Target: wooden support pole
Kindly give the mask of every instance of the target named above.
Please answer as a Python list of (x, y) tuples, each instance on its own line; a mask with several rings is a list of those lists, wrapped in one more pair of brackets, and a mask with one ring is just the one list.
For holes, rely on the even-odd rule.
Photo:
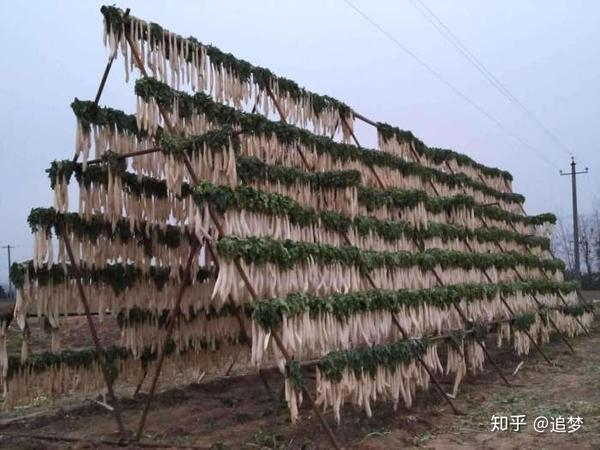
[[(385, 184), (375, 169), (372, 164), (368, 164), (369, 169), (375, 178), (381, 190), (382, 189), (387, 189)], [(344, 127), (351, 132), (351, 135), (357, 146), (360, 147), (360, 144), (351, 128), (350, 127), (345, 117), (341, 114), (339, 114), (340, 119), (343, 127)]]
[[(242, 334), (244, 335), (247, 344), (251, 349), (251, 339), (245, 329), (240, 311), (237, 311), (236, 316)], [(206, 240), (205, 247), (209, 254), (217, 269), (219, 268), (219, 263), (214, 249), (210, 241)], [(258, 373), (269, 397), (273, 398), (273, 394), (268, 382), (265, 372), (259, 368)], [(209, 208), (211, 219), (217, 224), (219, 233), (224, 232), (219, 221), (215, 221), (217, 215)], [(231, 304), (235, 304), (235, 303), (230, 294), (228, 298)], [(227, 372), (229, 373), (235, 364), (235, 360)]]
[[(158, 152), (163, 150), (160, 148), (147, 148), (149, 149), (144, 149), (128, 153), (121, 154), (117, 154), (116, 157), (117, 160), (122, 160), (130, 157), (134, 157)], [(101, 158), (98, 159), (88, 160), (87, 164), (99, 164), (105, 161)]]
[[(493, 359), (487, 349), (484, 343), (476, 339), (477, 344), (478, 344), (484, 353), (487, 358), (491, 363), (493, 368), (499, 375), (507, 386), (512, 387), (501, 370), (499, 366)], [(465, 315), (462, 312), (458, 304), (454, 304), (455, 308), (461, 317), (461, 319), (466, 326), (469, 322)], [(440, 286), (445, 286), (441, 278), (433, 268), (431, 273), (433, 273), (437, 281)], [(416, 159), (420, 164), (420, 157), (413, 146), (411, 144), (411, 151)], [(433, 181), (429, 180), (429, 182), (435, 194), (439, 197), (439, 193)], [(470, 252), (473, 252), (472, 247), (471, 249), (467, 242), (467, 247)], [(415, 240), (415, 243), (418, 248), (418, 244)], [(424, 244), (421, 250), (424, 251)], [(464, 355), (462, 355), (462, 356), (464, 360)]]
[[(586, 301), (583, 297), (578, 288), (576, 288), (576, 293), (580, 304), (584, 304), (586, 306), (590, 306), (592, 307), (590, 311), (593, 316), (597, 316), (596, 315), (593, 304)], [(576, 320), (587, 336), (591, 338), (591, 334), (589, 330), (581, 321), (577, 316), (574, 316)], [(564, 297), (560, 291), (558, 291), (559, 297), (564, 305), (569, 306), (569, 304)]]
[[(94, 105), (98, 106), (104, 88), (109, 74), (113, 63), (118, 53), (118, 49), (116, 49), (114, 54), (110, 56), (110, 57), (105, 67), (94, 101)], [(129, 17), (130, 10), (131, 9), (127, 8), (124, 13), (123, 18)], [(79, 156), (77, 153), (73, 158), (73, 162), (77, 161)]]
[[(302, 390), (304, 395), (308, 400), (310, 405), (316, 413), (324, 428), (334, 448), (342, 449), (327, 422), (314, 401), (309, 391), (303, 384)], [(237, 258), (234, 262), (235, 266), (251, 296), (254, 301), (258, 300), (258, 295), (248, 276)], [(283, 345), (279, 337), (275, 331), (272, 331), (272, 336), (281, 353), (288, 362), (292, 360), (291, 356)], [(216, 214), (209, 208), (210, 215), (220, 235), (224, 237), (224, 231), (222, 226), (216, 217)], [(263, 382), (268, 389), (268, 384), (263, 378)]]
[[(592, 336), (589, 331), (580, 320), (579, 318), (575, 316), (575, 319), (580, 326), (588, 337)], [(568, 306), (569, 305), (562, 293), (559, 290), (558, 293), (559, 297), (564, 305)], [(588, 304), (585, 300), (577, 288), (576, 290), (580, 302), (584, 304)], [(485, 179), (479, 173), (478, 175), (479, 179), (483, 184), (487, 186)], [(518, 233), (517, 229), (513, 223), (509, 223), (511, 227), (514, 232)], [(519, 206), (522, 213), (526, 215), (523, 205), (519, 202)], [(529, 245), (525, 244), (525, 249), (531, 254), (532, 253)], [(551, 279), (545, 271), (541, 271), (546, 279)], [(551, 258), (557, 259), (554, 255), (550, 249)], [(446, 163), (447, 167), (452, 171), (447, 161)], [(592, 314), (595, 315), (593, 308), (592, 310)], [(505, 180), (507, 188), (509, 187)], [(485, 224), (484, 220), (481, 221)]]
[[(536, 349), (550, 365), (554, 365), (546, 355), (545, 355), (537, 343), (532, 337), (528, 331), (523, 331), (532, 343)], [(501, 300), (511, 315), (514, 317), (514, 313), (501, 293), (499, 296)], [(411, 151), (416, 159), (420, 164), (420, 157), (416, 151), (416, 150), (411, 144)], [(435, 185), (432, 180), (428, 180), (435, 194), (439, 196), (439, 193)], [(484, 269), (482, 272), (488, 281), (491, 283), (494, 282)], [(468, 242), (469, 241), (465, 241), (465, 245), (470, 252), (473, 252), (473, 250)], [(450, 167), (446, 161), (447, 166), (452, 173), (454, 173), (451, 167)], [(437, 281), (441, 283), (441, 278)]]
[[(554, 364), (548, 357), (541, 349), (541, 348), (533, 338), (528, 330), (524, 330), (524, 332), (535, 348), (542, 356), (546, 361), (549, 365), (553, 366)], [(515, 317), (514, 311), (510, 307), (504, 297), (500, 292), (499, 296), (501, 300), (507, 309), (510, 314)], [(486, 271), (482, 269), (482, 272), (486, 278), (490, 283), (493, 281)], [(420, 158), (416, 152), (411, 145), (411, 150), (419, 162)], [(469, 251), (473, 251), (469, 243), (466, 240), (465, 243)], [(451, 173), (455, 173), (454, 172), (446, 160), (446, 164)], [(438, 192), (431, 180), (429, 181), (436, 192)], [(483, 220), (484, 226), (487, 226), (484, 221)]]
[(237, 355), (236, 358), (234, 358), (229, 366), (226, 371), (224, 375), (226, 377), (228, 377), (230, 374), (237, 361)]
[[(575, 350), (569, 342), (565, 335), (558, 327), (552, 318), (548, 316), (549, 321), (552, 326), (559, 335), (561, 339), (567, 346), (573, 354), (576, 354)], [(534, 294), (530, 294), (530, 296), (534, 301), (539, 308), (544, 306), (537, 298)], [(513, 266), (513, 269), (517, 276), (520, 281), (524, 281), (523, 277), (520, 274)], [(579, 323), (580, 323), (578, 319), (574, 316)]]
[[(418, 360), (421, 365), (426, 371), (436, 387), (456, 415), (463, 415), (463, 413), (457, 409), (447, 393), (445, 391), (431, 370), (427, 365), (421, 356), (418, 356)], [(391, 316), (393, 322), (398, 329), (402, 335), (404, 339), (410, 339), (410, 338), (397, 319), (393, 312)]]
[[(548, 317), (550, 323), (563, 341), (565, 343), (572, 353), (576, 353), (574, 349), (569, 342), (564, 334), (557, 326), (551, 317)], [(538, 300), (534, 294), (530, 294), (530, 296), (534, 301), (538, 307), (543, 307), (542, 303)], [(518, 271), (513, 266), (513, 269), (516, 273), (520, 281), (523, 281), (523, 279)]]
[[(576, 315), (574, 317), (578, 324), (583, 330), (588, 337), (592, 336), (588, 329), (581, 321)], [(561, 301), (565, 306), (569, 306), (569, 304), (564, 297), (562, 293), (558, 290), (558, 295)], [(577, 288), (576, 291), (579, 301), (583, 298)], [(541, 271), (546, 279), (550, 279), (550, 277), (545, 271)], [(526, 245), (526, 248), (530, 254), (531, 251), (528, 245)], [(516, 233), (515, 226), (511, 222), (511, 226)], [(593, 308), (591, 313), (594, 314)], [(554, 256), (551, 252), (551, 254), (554, 259)], [(582, 303), (587, 304), (585, 301)]]
[[(303, 396), (306, 397), (310, 405), (313, 409), (324, 428), (329, 438), (331, 443), (336, 450), (341, 450), (342, 448), (331, 428), (328, 424), (325, 418), (316, 404), (310, 392), (302, 382), (302, 388)], [(286, 360), (288, 362), (292, 361), (293, 359), (283, 344), (280, 338), (276, 332), (272, 331), (272, 336), (279, 350)]]
[(251, 111), (252, 114), (255, 114), (257, 110), (259, 104), (260, 94), (259, 92), (256, 96), (255, 101), (253, 107)]
[[(484, 342), (480, 341), (479, 339), (475, 338), (475, 340), (479, 345), (486, 357), (490, 362), (495, 370), (499, 375), (508, 387), (514, 387), (508, 380), (499, 366), (494, 360), (491, 356)], [(468, 325), (470, 322), (458, 304), (454, 303), (453, 305), (460, 316), (464, 324)]]
[(353, 116), (362, 121), (368, 124), (373, 126), (373, 127), (377, 128), (377, 123), (356, 112), (357, 111), (352, 111)]
[[(545, 354), (535, 340), (531, 335), (528, 330), (523, 330), (523, 332), (534, 346), (534, 347), (546, 361), (550, 366), (555, 366), (554, 362)], [(516, 317), (514, 312), (508, 303), (505, 297), (500, 293), (499, 297), (509, 313), (513, 318)], [(486, 278), (491, 284), (492, 280), (487, 273), (488, 272), (483, 271), (482, 272)]]
[(147, 370), (144, 370), (144, 371), (140, 380), (134, 392), (133, 397), (134, 398), (136, 398), (140, 391), (144, 381), (145, 381), (147, 374)]
[[(173, 313), (167, 327), (167, 338), (164, 343), (163, 350), (159, 356), (159, 359), (150, 390), (140, 421), (135, 439), (139, 440), (143, 432), (148, 411), (155, 392), (156, 387), (161, 370), (168, 343), (168, 338), (171, 334), (178, 319), (178, 313), (180, 308), (180, 304), (186, 287), (190, 277), (190, 267), (200, 242), (194, 240), (184, 275), (185, 279), (180, 289)], [(124, 33), (130, 48), (132, 56), (135, 62), (143, 76), (148, 75), (140, 56), (137, 48), (133, 42), (129, 33)], [(162, 116), (168, 131), (174, 135), (176, 130), (170, 121), (166, 112), (162, 106), (158, 105), (159, 110)], [(194, 172), (189, 159), (184, 152), (184, 161), (187, 168), (194, 183), (197, 184), (198, 180)]]
[[(486, 347), (484, 342), (480, 341), (479, 339), (475, 339), (475, 340), (482, 350), (489, 361), (491, 362), (492, 366), (502, 379), (507, 386), (512, 387), (511, 383), (507, 379), (502, 371), (496, 362), (494, 361)], [(462, 310), (462, 308), (456, 303), (452, 303), (455, 309), (461, 318), (461, 319), (465, 326), (469, 325), (471, 321), (467, 318), (466, 314)], [(439, 285), (443, 287), (445, 285), (435, 269), (431, 270)]]
[[(561, 339), (573, 354), (577, 353), (576, 352), (575, 350), (568, 340), (564, 334), (558, 327), (552, 318), (552, 317), (548, 316), (548, 320), (552, 326), (558, 334)], [(537, 299), (535, 295), (531, 294), (530, 295), (531, 297), (539, 307), (543, 307), (544, 305)], [(572, 316), (576, 319), (577, 320), (576, 316)]]
[[(570, 343), (562, 331), (558, 328), (553, 319), (549, 317), (549, 322), (572, 353), (575, 353), (575, 350)], [(520, 281), (524, 281), (524, 279), (516, 267), (511, 267)], [(530, 294), (530, 296), (539, 307), (543, 306), (534, 294)], [(495, 242), (496, 247), (502, 252), (506, 252), (502, 245), (498, 242)], [(583, 329), (589, 335), (588, 331), (577, 317), (574, 318), (577, 322)], [(484, 218), (482, 216), (480, 219), (484, 227), (489, 228)], [(562, 299), (563, 303), (567, 304), (565, 300), (559, 290), (559, 297)], [(485, 184), (485, 180), (479, 174), (480, 181)], [(446, 161), (447, 168), (453, 173), (452, 169)], [(527, 245), (525, 247), (528, 253), (532, 253)], [(541, 271), (547, 279), (549, 278), (545, 271)], [(516, 233), (517, 231), (513, 224), (511, 222), (511, 226)], [(469, 245), (467, 242), (467, 246)]]
[[(196, 186), (200, 180), (194, 170), (190, 160), (187, 154), (183, 153), (182, 157), (190, 178)], [(136, 48), (133, 45), (129, 37), (127, 37), (134, 59), (140, 70), (145, 77), (147, 73), (142, 63)], [(162, 106), (159, 105), (159, 111), (165, 123), (166, 128), (171, 134), (175, 134), (176, 130), (174, 125), (170, 120), (166, 112)], [(214, 211), (209, 206), (209, 211), (211, 219), (217, 228), (220, 235), (223, 236), (225, 235), (224, 231)], [(259, 375), (270, 397), (272, 395), (270, 388), (263, 371), (259, 369)], [(205, 243), (213, 257), (213, 261), (217, 262), (216, 255), (209, 241)], [(252, 287), (244, 271), (240, 272), (242, 278), (246, 277), (245, 282), (248, 282), (247, 286)], [(242, 326), (241, 317), (238, 317), (243, 332), (246, 333)], [(241, 267), (238, 261), (236, 261), (236, 267), (241, 270)]]
[[(322, 423), (332, 443), (336, 449), (341, 449), (333, 433), (316, 405), (307, 389), (303, 388), (305, 394)], [(142, 74), (147, 77), (147, 74), (139, 55), (137, 49), (131, 40), (129, 34), (126, 34), (126, 38), (130, 47), (133, 56)], [(250, 282), (245, 272), (238, 261), (236, 260), (236, 267), (246, 286), (254, 299), (257, 299), (256, 291)], [(186, 153), (183, 154), (184, 161), (193, 182), (197, 185), (198, 179)], [(162, 116), (168, 131), (173, 134), (175, 129), (163, 108), (159, 104), (159, 110)], [(209, 208), (211, 218), (218, 229), (220, 236), (224, 236), (223, 229), (219, 222), (216, 219), (214, 212)], [(143, 430), (143, 424), (141, 421), (137, 436), (140, 436)], [(270, 93), (276, 104), (280, 113), (282, 112), (276, 100)], [(274, 338), (278, 339), (275, 332), (273, 334)], [(282, 346), (279, 351), (286, 350)], [(145, 420), (145, 415), (141, 418)], [(282, 114), (282, 118), (285, 119)]]
[[(419, 363), (423, 366), (434, 383), (434, 384), (446, 401), (451, 407), (455, 414), (462, 414), (454, 405), (452, 401), (439, 382), (433, 373), (421, 357), (418, 358)], [(400, 332), (405, 338), (410, 338), (396, 318), (394, 313), (391, 313), (391, 315), (393, 322)], [(379, 176), (374, 167), (370, 165), (371, 170), (382, 189), (385, 189), (385, 185)], [(370, 285), (376, 290), (378, 287), (370, 275), (366, 273), (366, 277)], [(350, 128), (345, 118), (340, 113), (340, 118), (343, 125), (350, 129)], [(353, 132), (351, 132), (357, 146), (361, 146), (360, 145)], [(349, 242), (350, 240), (347, 235), (344, 234), (345, 239)], [(460, 356), (464, 358), (464, 354)]]
[(181, 303), (186, 289), (191, 282), (191, 278), (190, 274), (193, 261), (197, 254), (200, 241), (194, 240), (191, 247), (184, 271), (183, 279), (173, 308), (170, 312), (167, 321), (166, 334), (164, 342), (158, 358), (156, 369), (152, 380), (150, 389), (142, 414), (136, 435), (136, 441), (140, 441), (148, 412), (157, 387), (160, 374), (167, 352), (170, 338), (179, 319), (181, 311)]
[[(353, 110), (352, 113), (354, 117), (378, 129), (378, 124), (374, 121), (359, 113)], [(591, 336), (589, 331), (581, 322), (578, 318), (576, 318), (577, 322), (582, 328), (586, 334), (586, 335)], [(579, 290), (577, 290), (577, 294), (580, 301), (584, 304), (589, 305)], [(416, 157), (418, 162), (420, 162), (420, 158), (416, 152), (413, 146), (411, 144), (411, 150)], [(487, 186), (485, 179), (478, 173), (479, 180)], [(558, 295), (566, 306), (568, 304), (561, 293)], [(508, 191), (510, 191), (510, 186), (508, 182), (504, 179), (504, 183)], [(522, 214), (527, 215), (522, 204), (519, 204)], [(445, 161), (445, 163), (452, 173), (454, 173), (453, 169), (449, 165), (448, 161)], [(354, 135), (353, 136), (357, 145), (359, 145)], [(591, 314), (596, 315), (595, 311), (593, 309)], [(514, 230), (514, 226), (512, 223), (511, 225)]]
[(360, 144), (354, 132), (347, 121), (346, 117), (339, 113), (339, 115), (343, 128), (345, 128), (350, 134), (354, 141), (356, 145), (356, 146), (360, 147)]
[(273, 102), (277, 110), (280, 117), (280, 121), (284, 123), (287, 123), (286, 116), (278, 100), (274, 95), (270, 87), (267, 84), (266, 89), (267, 93)]
[(61, 223), (62, 238), (71, 264), (71, 269), (75, 278), (77, 288), (84, 310), (90, 332), (99, 361), (106, 386), (109, 400), (112, 403), (113, 411), (121, 439), (124, 443), (127, 439), (127, 434), (122, 420), (120, 408), (112, 386), (112, 381), (110, 377), (105, 355), (104, 350), (99, 339), (96, 328), (93, 322), (89, 305), (81, 280), (81, 274), (70, 243), (69, 232), (65, 224)]
[(330, 138), (331, 139), (333, 139), (334, 138), (338, 128), (340, 122), (339, 119), (338, 119), (335, 124), (334, 129), (334, 130), (331, 135)]
[[(462, 414), (454, 405), (452, 401), (448, 395), (442, 387), (440, 383), (425, 362), (420, 356), (418, 361), (421, 365), (425, 369), (432, 380), (434, 384), (438, 390), (442, 395), (446, 401), (451, 407), (455, 414), (460, 415)], [(404, 339), (409, 339), (410, 337), (406, 331), (403, 328), (397, 319), (394, 313), (392, 311), (391, 315), (393, 323), (397, 327)], [(366, 273), (366, 277), (370, 284), (374, 289), (378, 289), (374, 281), (370, 275)]]
[[(377, 128), (377, 123), (354, 111), (353, 112), (353, 116), (364, 122)], [(560, 334), (562, 340), (568, 345), (572, 352), (574, 352), (573, 348), (567, 340), (563, 333), (560, 332), (554, 323), (553, 326)], [(588, 336), (591, 336), (590, 332), (583, 324), (578, 317), (574, 317), (577, 322)], [(420, 157), (411, 145), (411, 149), (418, 162), (420, 163)], [(559, 296), (562, 302), (566, 305), (568, 305), (563, 295), (559, 291)], [(478, 173), (479, 180), (487, 186), (485, 179)], [(445, 163), (451, 173), (454, 173), (453, 169), (452, 169), (447, 160)], [(581, 292), (577, 292), (580, 300), (584, 300), (584, 304), (587, 304), (580, 293)], [(524, 215), (525, 211), (521, 203), (519, 205)], [(437, 193), (437, 191), (431, 181), (431, 185)], [(505, 179), (505, 184), (507, 188), (509, 188), (508, 184)], [(512, 228), (516, 231), (514, 224), (511, 224)], [(354, 135), (353, 136), (357, 145), (359, 145)], [(544, 271), (544, 275), (548, 278), (547, 274)], [(528, 251), (530, 251), (527, 246)]]
[[(459, 413), (435, 377), (431, 372), (422, 359), (419, 358), (436, 386), (437, 386), (444, 397), (450, 404), (455, 413)], [(274, 103), (281, 117), (281, 121), (286, 122), (285, 116), (277, 100), (274, 96), (270, 88), (267, 87), (267, 91)], [(310, 171), (314, 169), (310, 167), (304, 154), (299, 146), (296, 146), (297, 149), (306, 169)], [(372, 166), (369, 166), (379, 184), (382, 189), (385, 189), (385, 185)], [(340, 114), (339, 116), (343, 126), (350, 128), (344, 117)], [(354, 133), (351, 131), (352, 136), (357, 146), (360, 145)], [(377, 288), (371, 277), (368, 274), (367, 277), (373, 287)], [(351, 243), (349, 238), (344, 232), (343, 237), (348, 243)], [(274, 337), (276, 338), (276, 342), (279, 339), (274, 332)], [(242, 276), (244, 279), (244, 274), (242, 270)], [(395, 320), (393, 313), (391, 317)], [(247, 285), (252, 286), (248, 282)], [(322, 422), (325, 423), (323, 417)], [(403, 331), (401, 327), (399, 328)], [(239, 265), (239, 263), (235, 266)]]

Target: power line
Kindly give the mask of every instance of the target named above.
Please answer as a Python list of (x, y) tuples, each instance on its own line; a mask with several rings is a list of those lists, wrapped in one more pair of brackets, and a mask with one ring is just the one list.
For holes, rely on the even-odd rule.
[(574, 156), (570, 149), (546, 126), (517, 98), (513, 95), (495, 75), (484, 65), (482, 61), (467, 48), (463, 43), (422, 0), (409, 0), (414, 7), (427, 20), (479, 71), (490, 83), (494, 87), (506, 98), (514, 105), (518, 107), (528, 118), (545, 132), (558, 146), (561, 150), (570, 156)]
[(348, 0), (342, 0), (357, 13), (370, 23), (376, 28), (385, 36), (394, 43), (423, 67), (483, 115), (487, 118), (508, 135), (525, 147), (533, 151), (537, 156), (555, 169), (559, 170), (558, 166), (550, 160), (538, 149), (525, 141), (517, 135), (508, 129), (496, 118), (488, 112), (481, 106), (447, 80), (439, 73), (382, 27)]
[[(414, 7), (458, 50), (462, 53), (465, 58), (506, 98), (514, 105), (518, 107), (530, 120), (541, 128), (558, 146), (561, 150), (572, 157), (574, 156), (570, 149), (547, 127), (516, 97), (503, 84), (483, 63), (477, 56), (467, 48), (464, 44), (422, 0), (409, 0)], [(589, 193), (585, 190), (583, 194), (586, 199), (590, 200)], [(423, 10), (427, 11), (427, 15)], [(422, 7), (420, 8), (417, 3)]]

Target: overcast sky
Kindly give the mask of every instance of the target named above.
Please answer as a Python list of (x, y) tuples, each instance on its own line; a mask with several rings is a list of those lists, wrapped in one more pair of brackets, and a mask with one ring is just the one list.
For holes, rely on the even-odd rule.
[[(488, 165), (504, 168), (514, 174), (514, 190), (527, 196), (526, 208), (529, 213), (551, 211), (562, 216), (570, 213), (570, 178), (558, 176), (558, 169), (569, 169), (569, 155), (485, 80), (417, 11), (409, 1), (352, 0), (355, 6), (502, 124), (502, 129), (429, 72), (342, 0), (168, 1), (131, 0), (116, 6), (132, 8), (131, 14), (158, 23), (185, 36), (190, 35), (293, 80), (315, 92), (335, 96), (369, 118), (411, 130), (428, 145), (454, 149)], [(101, 1), (59, 1), (33, 2), (0, 0), (2, 60), (0, 75), (0, 120), (2, 125), (0, 157), (0, 245), (17, 245), (12, 258), (20, 260), (31, 258), (31, 238), (26, 219), (31, 207), (52, 205), (52, 196), (45, 171), (51, 160), (72, 157), (75, 121), (69, 106), (74, 97), (93, 100), (108, 55), (102, 43)], [(600, 38), (600, 1), (531, 1), (422, 0), (487, 67), (491, 72), (574, 153), (582, 168), (589, 165), (590, 174), (579, 178), (580, 212), (591, 210), (599, 191), (600, 157), (597, 145), (600, 135), (600, 64), (598, 49)], [(122, 60), (117, 60), (100, 103), (134, 112), (133, 83), (125, 84)], [(375, 130), (360, 126), (358, 136), (363, 146), (375, 146)], [(7, 281), (6, 250), (0, 250), (0, 282)], [(515, 134), (538, 152), (516, 141), (509, 133)]]

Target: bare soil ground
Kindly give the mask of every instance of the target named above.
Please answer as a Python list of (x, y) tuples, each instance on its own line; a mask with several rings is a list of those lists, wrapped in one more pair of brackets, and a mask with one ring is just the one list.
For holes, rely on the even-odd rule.
[[(600, 328), (596, 327), (591, 338), (583, 336), (573, 340), (577, 354), (570, 354), (562, 342), (556, 340), (544, 347), (544, 351), (559, 365), (550, 368), (539, 355), (532, 354), (524, 359), (524, 364), (516, 376), (508, 376), (515, 387), (506, 388), (487, 363), (485, 373), (469, 377), (462, 386), (455, 403), (464, 414), (456, 417), (434, 389), (420, 395), (411, 410), (402, 409), (394, 412), (389, 404), (381, 403), (374, 407), (374, 416), (369, 419), (363, 413), (348, 406), (342, 410), (342, 422), (334, 431), (345, 448), (364, 449), (424, 448), (443, 449), (600, 449)], [(331, 448), (326, 436), (313, 412), (305, 404), (301, 411), (302, 420), (293, 427), (289, 422), (287, 412), (281, 401), (269, 397), (258, 376), (249, 375), (215, 379), (183, 388), (162, 392), (153, 404), (143, 438), (147, 442), (210, 448), (255, 449), (300, 449)], [(91, 448), (107, 447), (103, 444), (52, 442), (8, 436), (15, 433), (117, 440), (116, 426), (110, 412), (90, 401), (78, 405), (19, 411), (25, 417), (17, 419), (14, 412), (0, 420), (0, 447), (26, 449)], [(536, 433), (533, 429), (533, 421), (536, 416), (556, 417), (581, 416), (584, 421), (583, 427), (575, 433)], [(491, 432), (491, 416), (526, 414), (527, 426), (520, 432)], [(121, 400), (126, 426), (130, 431), (136, 429), (145, 395), (141, 395), (137, 400)], [(521, 360), (507, 349), (499, 350), (490, 342), (491, 353), (507, 374), (511, 374)], [(268, 380), (274, 397), (278, 398), (283, 384), (279, 373), (269, 371)], [(450, 380), (445, 380), (445, 386), (450, 390)], [(313, 380), (308, 379), (311, 390)]]
[[(70, 349), (87, 348), (93, 347), (93, 343), (85, 317), (66, 317), (61, 319), (61, 325), (59, 329), (61, 347)], [(98, 316), (93, 316), (92, 319), (97, 329), (100, 340), (104, 346), (120, 343), (120, 332), (115, 317), (109, 315), (100, 320)], [(50, 337), (44, 329), (43, 322), (34, 317), (28, 319), (30, 331), (30, 353), (37, 353), (46, 351), (50, 351)], [(8, 330), (7, 350), (9, 354), (18, 354), (21, 350), (21, 333), (15, 320), (13, 320)]]

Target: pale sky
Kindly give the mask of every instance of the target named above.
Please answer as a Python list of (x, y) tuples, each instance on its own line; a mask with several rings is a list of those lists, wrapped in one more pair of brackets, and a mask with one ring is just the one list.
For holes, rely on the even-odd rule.
[[(381, 1), (351, 0), (360, 10), (501, 123), (503, 127), (536, 149), (537, 153), (519, 143), (414, 60), (342, 0), (165, 1), (131, 0), (116, 5), (131, 8), (131, 14), (158, 23), (185, 36), (190, 35), (290, 79), (313, 91), (338, 98), (373, 120), (386, 122), (412, 131), (428, 145), (449, 148), (464, 153), (485, 164), (509, 170), (515, 178), (514, 189), (527, 197), (526, 209), (530, 214), (550, 211), (562, 216), (571, 213), (570, 178), (558, 176), (558, 169), (569, 170), (569, 155), (494, 88), (473, 66), (423, 18), (409, 1)], [(99, 10), (103, 2), (89, 0), (32, 2), (0, 0), (2, 60), (0, 75), (0, 165), (2, 172), (0, 179), (0, 245), (14, 244), (13, 259), (22, 260), (32, 257), (31, 236), (25, 219), (32, 207), (52, 205), (52, 196), (45, 170), (53, 159), (72, 158), (75, 122), (69, 106), (74, 97), (92, 100), (108, 57), (102, 43), (102, 17)], [(579, 178), (580, 212), (590, 211), (599, 194), (600, 157), (598, 153), (600, 105), (600, 2), (564, 0), (530, 1), (422, 0), (513, 94), (572, 151), (581, 167), (589, 166), (591, 173)], [(100, 103), (134, 113), (133, 81), (126, 85), (121, 58), (115, 63)], [(359, 126), (358, 137), (364, 147), (376, 145), (375, 129)], [(0, 284), (7, 281), (6, 251), (0, 249)]]

